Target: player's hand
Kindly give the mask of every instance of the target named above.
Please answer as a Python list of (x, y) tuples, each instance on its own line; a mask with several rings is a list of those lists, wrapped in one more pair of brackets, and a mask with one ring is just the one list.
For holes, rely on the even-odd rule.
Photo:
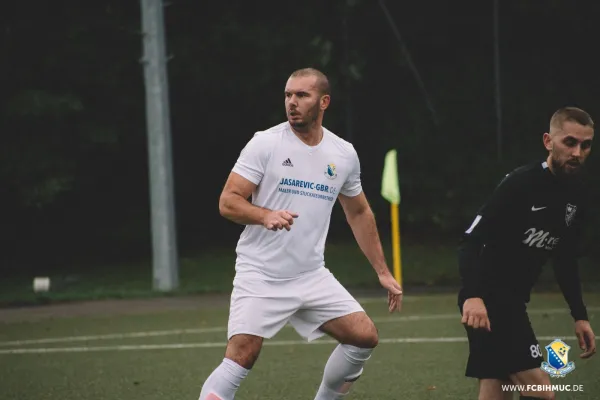
[(488, 317), (487, 310), (483, 301), (481, 298), (469, 298), (464, 302), (463, 307), (463, 314), (461, 322), (467, 326), (471, 327), (475, 329), (486, 329), (487, 331), (491, 331), (491, 325)]
[(595, 340), (595, 336), (590, 325), (589, 321), (581, 320), (575, 321), (575, 332), (578, 339), (579, 345), (583, 353), (580, 354), (580, 358), (584, 359), (589, 358), (595, 354), (596, 350)]
[(263, 220), (263, 226), (267, 229), (275, 231), (283, 229), (290, 231), (291, 227), (294, 222), (294, 218), (298, 218), (298, 214), (290, 211), (284, 210), (277, 210), (275, 211), (271, 211), (267, 214), (265, 216)]
[(379, 275), (379, 279), (380, 283), (384, 288), (388, 290), (388, 307), (390, 313), (396, 311), (401, 311), (402, 306), (403, 292), (402, 288), (393, 276), (389, 273), (385, 274)]

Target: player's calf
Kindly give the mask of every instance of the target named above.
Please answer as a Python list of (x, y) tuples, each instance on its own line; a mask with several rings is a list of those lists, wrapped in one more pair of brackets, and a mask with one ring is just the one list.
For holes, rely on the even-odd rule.
[(489, 378), (479, 379), (479, 393), (478, 400), (513, 400), (513, 392), (504, 390), (502, 388), (512, 384), (510, 380), (495, 379)]
[(333, 400), (340, 399), (349, 392), (352, 385), (361, 375), (363, 371), (363, 364), (370, 358), (373, 348), (361, 348), (345, 344), (340, 344), (333, 351), (325, 367), (323, 379), (317, 394), (314, 400)]
[(552, 391), (548, 395), (552, 397), (539, 397), (525, 396), (521, 395), (519, 398), (519, 400), (554, 400), (555, 398), (555, 397)]
[(555, 399), (555, 395), (553, 391), (542, 390), (538, 391), (534, 390), (536, 388), (550, 388), (551, 384), (549, 376), (539, 368), (534, 368), (513, 374), (510, 377), (513, 383), (532, 389), (527, 391), (521, 391), (520, 395), (520, 399), (534, 399), (553, 400)]
[(519, 399), (522, 400), (555, 400), (555, 395), (553, 391), (521, 391)]
[(233, 400), (238, 389), (241, 383), (245, 378), (256, 361), (262, 347), (263, 338), (251, 335), (235, 335), (229, 340), (225, 356), (222, 362), (212, 373), (204, 383), (200, 395), (199, 400)]
[(242, 381), (247, 375), (249, 371), (233, 361), (226, 358), (224, 358), (221, 364), (217, 367), (203, 384), (199, 398), (199, 400), (233, 400), (238, 389)]

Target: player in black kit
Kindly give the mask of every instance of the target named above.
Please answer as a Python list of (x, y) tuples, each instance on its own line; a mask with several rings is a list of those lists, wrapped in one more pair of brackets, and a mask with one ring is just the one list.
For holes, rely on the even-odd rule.
[[(535, 385), (550, 385), (549, 375), (540, 368), (543, 356), (527, 315), (526, 306), (530, 299), (530, 293), (547, 260), (552, 259), (557, 282), (571, 311), (583, 359), (595, 354), (595, 337), (589, 323), (586, 308), (582, 296), (577, 260), (587, 202), (581, 178), (581, 169), (591, 150), (594, 128), (592, 119), (585, 111), (572, 107), (557, 110), (551, 118), (549, 133), (543, 133), (543, 143), (549, 154), (546, 160), (540, 160), (516, 169), (507, 175), (496, 188), (493, 194), (478, 212), (470, 227), (465, 232), (459, 248), (459, 264), (462, 286), (458, 297), (463, 323), (467, 331), (470, 352), (465, 376), (479, 378), (479, 399), (491, 400), (512, 398), (512, 392), (502, 392), (502, 384)], [(554, 399), (553, 391), (521, 391), (521, 399)]]

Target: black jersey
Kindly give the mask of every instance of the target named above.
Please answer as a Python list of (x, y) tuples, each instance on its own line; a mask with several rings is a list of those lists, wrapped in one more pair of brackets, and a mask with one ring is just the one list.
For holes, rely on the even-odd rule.
[(587, 319), (587, 313), (582, 298), (577, 262), (579, 245), (582, 238), (582, 224), (585, 213), (585, 196), (582, 185), (574, 180), (560, 179), (551, 172), (546, 162), (540, 161), (521, 167), (506, 175), (487, 202), (478, 212), (470, 227), (465, 232), (459, 248), (459, 268), (463, 287), (459, 295), (459, 302), (472, 297), (479, 297), (495, 303), (527, 303), (530, 299), (530, 293), (546, 262), (552, 260), (557, 281), (576, 320)]

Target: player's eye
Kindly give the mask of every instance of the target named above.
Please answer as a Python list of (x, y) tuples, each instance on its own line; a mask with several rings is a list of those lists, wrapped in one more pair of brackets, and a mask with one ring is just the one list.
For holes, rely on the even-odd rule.
[(569, 137), (564, 140), (564, 144), (569, 147), (574, 147), (576, 145), (577, 141), (574, 139)]
[(591, 140), (586, 140), (581, 143), (581, 148), (585, 150), (591, 148), (592, 142)]

